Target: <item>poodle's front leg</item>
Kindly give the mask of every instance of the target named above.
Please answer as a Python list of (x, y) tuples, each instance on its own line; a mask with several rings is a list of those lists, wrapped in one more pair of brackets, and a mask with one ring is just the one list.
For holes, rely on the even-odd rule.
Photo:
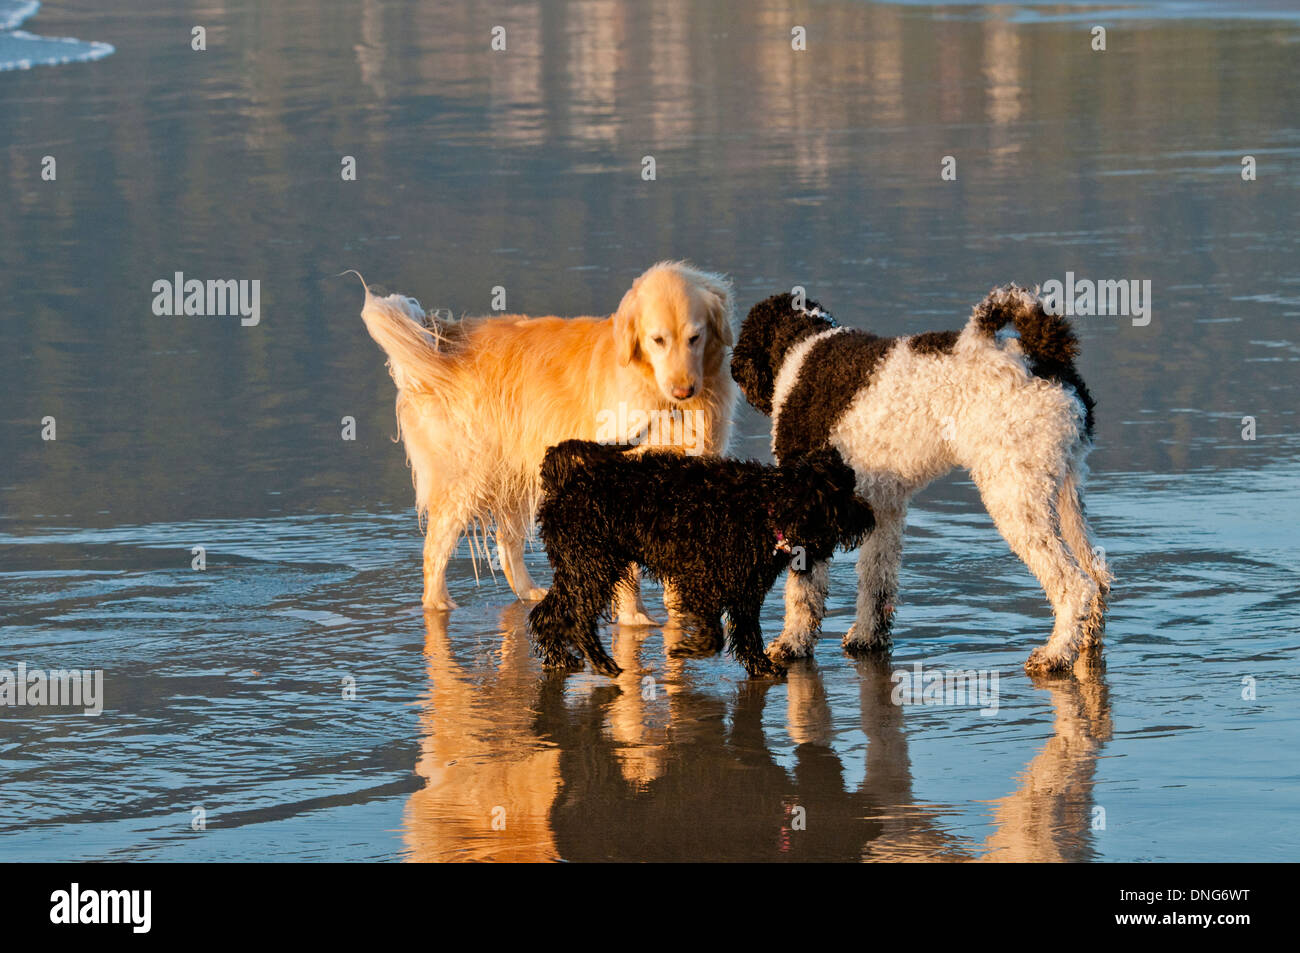
[(790, 569), (785, 586), (785, 617), (782, 632), (767, 648), (767, 655), (777, 662), (812, 655), (824, 615), (829, 575), (829, 562), (816, 562), (806, 570)]
[(876, 526), (860, 549), (858, 561), (858, 585), (856, 619), (843, 640), (844, 649), (853, 654), (887, 651), (892, 643), (890, 634), (897, 596), (899, 568), (901, 561), (906, 506), (886, 507), (873, 501)]

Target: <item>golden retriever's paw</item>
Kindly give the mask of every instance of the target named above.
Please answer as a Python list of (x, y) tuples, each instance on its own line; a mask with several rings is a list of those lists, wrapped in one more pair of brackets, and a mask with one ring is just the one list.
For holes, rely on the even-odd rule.
[(426, 596), (423, 600), (423, 608), (427, 611), (450, 611), (459, 608), (458, 604), (453, 601), (449, 596), (440, 597)]
[(635, 611), (623, 612), (619, 614), (616, 621), (618, 625), (630, 627), (645, 627), (659, 625), (655, 620), (642, 611), (638, 610)]
[(545, 598), (549, 591), (546, 587), (533, 587), (517, 593), (517, 597), (520, 601), (531, 602), (535, 602), (540, 601)]

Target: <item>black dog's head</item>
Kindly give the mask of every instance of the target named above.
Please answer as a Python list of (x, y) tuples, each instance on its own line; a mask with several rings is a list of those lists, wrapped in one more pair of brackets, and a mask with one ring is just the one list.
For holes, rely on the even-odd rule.
[(869, 505), (856, 495), (856, 475), (834, 448), (823, 448), (801, 456), (791, 463), (777, 468), (772, 513), (779, 539), (791, 547), (803, 546), (811, 563), (828, 558), (837, 546), (847, 550), (858, 547), (874, 527), (874, 515)]
[(814, 300), (806, 300), (803, 310), (796, 307), (793, 294), (785, 293), (770, 297), (752, 307), (742, 323), (740, 333), (732, 352), (731, 373), (750, 404), (766, 415), (771, 415), (775, 381), (788, 350), (804, 337), (835, 327), (835, 322)]
[(550, 447), (546, 451), (541, 468), (541, 473), (543, 492), (549, 496), (555, 494), (560, 487), (567, 483), (578, 473), (589, 473), (593, 465), (621, 460), (631, 445), (615, 445), (575, 439), (569, 439)]

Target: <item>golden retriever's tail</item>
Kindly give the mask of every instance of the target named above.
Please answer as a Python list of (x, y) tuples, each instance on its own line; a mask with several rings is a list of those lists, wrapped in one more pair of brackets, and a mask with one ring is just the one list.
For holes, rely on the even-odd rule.
[(415, 299), (397, 294), (380, 297), (373, 295), (359, 273), (353, 271), (365, 286), (365, 300), (361, 314), (369, 333), (387, 355), (391, 374), (399, 390), (408, 388), (437, 390), (444, 377), (443, 368), (446, 357), (439, 352), (444, 340), (438, 331), (437, 322), (430, 318)]

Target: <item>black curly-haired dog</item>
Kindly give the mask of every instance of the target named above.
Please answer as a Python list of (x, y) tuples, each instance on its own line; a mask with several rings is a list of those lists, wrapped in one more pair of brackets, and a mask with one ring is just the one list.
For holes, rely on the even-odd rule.
[[(873, 509), (878, 526), (859, 553), (857, 615), (843, 646), (852, 653), (889, 648), (906, 510), (914, 493), (957, 466), (967, 469), (1001, 535), (1042, 583), (1056, 616), (1050, 641), (1034, 650), (1025, 666), (1031, 672), (1067, 669), (1099, 646), (1110, 574), (1094, 549), (1081, 498), (1086, 456), (1092, 445), (1094, 402), (1075, 365), (1079, 344), (1066, 319), (1048, 312), (1035, 293), (1012, 285), (994, 289), (974, 310), (964, 329), (887, 338), (839, 325), (813, 301), (797, 301), (789, 293), (770, 297), (751, 308), (733, 349), (731, 372), (751, 406), (772, 417), (773, 456), (784, 465), (817, 448), (835, 447), (858, 474), (858, 490)], [(785, 628), (768, 650), (777, 659), (810, 655), (821, 622), (828, 577), (825, 565), (812, 565), (787, 580)]]
[(637, 455), (615, 446), (570, 439), (547, 450), (541, 470), (543, 498), (539, 511), (540, 535), (554, 571), (550, 592), (530, 613), (528, 623), (538, 653), (547, 667), (575, 669), (583, 663), (568, 647), (577, 648), (598, 672), (615, 677), (621, 670), (599, 642), (598, 623), (607, 614), (616, 585), (636, 566), (674, 588), (679, 610), (697, 621), (700, 629), (687, 647), (717, 651), (724, 645), (721, 615), (729, 617), (729, 647), (751, 676), (776, 675), (785, 670), (764, 653), (759, 617), (764, 597), (795, 556), (810, 563), (827, 559), (837, 547), (857, 548), (875, 524), (871, 509), (855, 495), (855, 476), (833, 448), (813, 452), (784, 467), (717, 458), (698, 458), (653, 451)]

